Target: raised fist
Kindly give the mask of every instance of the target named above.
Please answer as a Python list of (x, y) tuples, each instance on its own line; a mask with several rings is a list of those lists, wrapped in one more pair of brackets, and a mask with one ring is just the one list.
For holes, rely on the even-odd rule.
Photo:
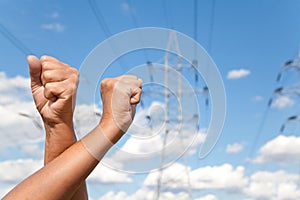
[(31, 81), (31, 87), (34, 100), (37, 108), (42, 117), (45, 124), (50, 125), (54, 125), (62, 123), (72, 124), (73, 115), (76, 97), (77, 85), (78, 87), (79, 74), (77, 70), (62, 62), (52, 57), (48, 56), (42, 56), (40, 60), (34, 56), (27, 56)]
[(122, 132), (125, 133), (131, 124), (135, 114), (135, 110), (136, 104), (140, 103), (140, 99), (142, 91), (142, 80), (137, 78), (136, 76), (130, 75), (121, 76), (114, 78), (110, 78), (104, 79), (101, 83), (101, 94), (103, 105), (103, 114), (102, 121), (108, 121), (111, 123)]

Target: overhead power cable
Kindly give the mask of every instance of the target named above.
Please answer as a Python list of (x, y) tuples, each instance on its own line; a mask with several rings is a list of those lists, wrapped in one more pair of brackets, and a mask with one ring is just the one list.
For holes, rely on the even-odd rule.
[[(135, 27), (135, 28), (139, 28), (140, 27), (138, 23), (138, 21), (134, 12), (132, 2), (131, 0), (127, 0), (127, 3), (129, 8), (129, 12), (132, 20)], [(143, 48), (142, 50), (144, 54), (145, 59), (147, 64), (151, 63), (151, 62), (148, 57), (146, 50)], [(139, 35), (139, 39), (138, 37), (140, 43), (142, 44), (143, 42), (140, 36)]]
[(170, 18), (169, 19), (169, 15), (171, 15), (168, 11), (168, 7), (167, 2), (168, 4), (167, 0), (163, 0), (162, 2), (163, 6), (163, 10), (166, 21), (167, 27), (173, 29), (174, 29), (173, 23), (172, 22)]
[(26, 55), (32, 54), (32, 51), (27, 47), (12, 33), (2, 24), (0, 22), (0, 31), (3, 36), (8, 40), (19, 50)]
[[(112, 35), (111, 31), (109, 29), (108, 25), (106, 23), (102, 13), (97, 4), (95, 1), (96, 0), (89, 0), (89, 5), (93, 12), (97, 20), (97, 21), (104, 33), (107, 38), (111, 37)], [(126, 70), (124, 69), (126, 65), (123, 61), (123, 60), (119, 58), (117, 61), (124, 72), (126, 72)], [(116, 48), (113, 44), (109, 43), (111, 48), (114, 53), (116, 52)]]
[(211, 53), (212, 48), (213, 32), (215, 20), (215, 7), (216, 1), (214, 0), (212, 0), (212, 6), (211, 10), (210, 23), (209, 35), (208, 48), (208, 52)]
[(106, 37), (110, 37), (112, 35), (105, 21), (101, 11), (98, 7), (95, 1), (96, 0), (90, 0), (88, 1), (91, 8), (96, 18), (98, 23), (102, 29)]

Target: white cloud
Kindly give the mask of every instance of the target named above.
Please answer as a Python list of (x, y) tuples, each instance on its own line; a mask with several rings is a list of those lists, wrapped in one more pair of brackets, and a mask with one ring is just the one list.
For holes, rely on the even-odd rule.
[[(133, 137), (129, 137), (129, 138), (120, 148), (117, 143), (116, 151), (108, 155), (104, 158), (103, 162), (112, 167), (121, 170), (136, 172), (146, 172), (157, 169), (163, 165), (164, 166), (168, 165), (175, 161), (180, 157), (190, 155), (195, 153), (199, 147), (199, 144), (203, 142), (205, 138), (205, 134), (199, 133), (195, 135), (188, 135), (191, 133), (186, 129), (182, 135), (186, 134), (186, 136), (182, 138), (177, 136), (176, 140), (174, 138), (175, 136), (170, 133), (167, 142), (164, 153), (164, 162), (162, 163), (160, 162), (163, 144), (163, 136), (157, 137), (154, 139), (141, 140)], [(139, 164), (143, 162), (143, 165)]]
[[(245, 168), (241, 166), (235, 168), (229, 164), (225, 164), (218, 166), (208, 166), (191, 170), (189, 166), (185, 166), (179, 163), (174, 163), (169, 167), (165, 169), (163, 174), (162, 181), (163, 187), (171, 189), (187, 188), (190, 184), (193, 189), (214, 189), (237, 190), (241, 190), (247, 185), (248, 181), (247, 177), (245, 175)], [(156, 185), (157, 181), (157, 177), (159, 176), (159, 172), (153, 172), (146, 177), (144, 184), (148, 186), (152, 186)], [(188, 172), (190, 177), (188, 180)], [(187, 181), (190, 180), (190, 183)]]
[(2, 116), (6, 116), (1, 118), (0, 123), (0, 129), (2, 134), (0, 134), (0, 147), (4, 148), (8, 146), (15, 146), (21, 144), (34, 143), (43, 140), (43, 131), (36, 125), (40, 123), (39, 115), (36, 110), (32, 98), (31, 91), (29, 86), (30, 82), (29, 78), (19, 76), (8, 78), (4, 72), (0, 72), (0, 112)]
[(250, 75), (251, 72), (249, 70), (245, 69), (240, 69), (236, 70), (233, 70), (229, 71), (227, 75), (227, 79), (237, 79)]
[(26, 144), (21, 146), (21, 152), (24, 154), (28, 155), (32, 157), (38, 158), (42, 158), (43, 156), (43, 150), (40, 148), (38, 144)]
[(20, 159), (18, 160), (9, 160), (1, 162), (0, 163), (0, 182), (5, 183), (17, 183), (19, 182), (33, 173), (43, 166), (43, 162), (42, 160), (24, 159)]
[[(154, 102), (148, 107), (138, 111), (132, 125), (126, 134), (116, 146), (116, 151), (112, 152), (104, 158), (104, 163), (109, 164), (113, 163), (113, 168), (124, 170), (130, 169), (135, 172), (147, 171), (159, 168), (161, 165), (160, 159), (163, 148), (165, 149), (164, 154), (164, 161), (163, 166), (173, 162), (183, 155), (191, 155), (196, 153), (199, 148), (199, 145), (205, 142), (206, 134), (204, 129), (197, 132), (196, 127), (191, 120), (183, 123), (182, 131), (179, 134), (177, 125), (169, 126), (169, 132), (164, 146), (165, 131), (166, 127), (161, 112), (164, 114), (164, 106), (159, 102)], [(147, 116), (151, 116), (151, 127)], [(145, 164), (140, 165), (141, 161)]]
[[(161, 188), (160, 199), (174, 199), (185, 200), (190, 199), (189, 190), (195, 191), (207, 189), (209, 190), (220, 189), (229, 191), (236, 190), (242, 192), (248, 183), (248, 178), (244, 175), (245, 169), (240, 166), (235, 168), (228, 164), (217, 166), (209, 166), (203, 167), (193, 170), (188, 166), (179, 163), (175, 163), (163, 170), (161, 177)], [(157, 180), (160, 175), (159, 171), (150, 173), (145, 179), (144, 182), (140, 188), (132, 194), (128, 194), (124, 191), (116, 192), (110, 191), (100, 198), (100, 200), (112, 199), (113, 200), (138, 200), (136, 199), (152, 200), (156, 193)], [(210, 194), (198, 197), (192, 195), (193, 199), (202, 200), (218, 200), (217, 196)]]
[[(153, 189), (151, 189), (143, 187), (136, 191), (135, 193), (131, 194), (127, 194), (127, 193), (123, 191), (117, 192), (110, 191), (106, 193), (106, 194), (99, 198), (99, 200), (149, 200), (153, 200), (156, 195), (156, 191)], [(178, 192), (162, 191), (160, 194), (159, 199), (164, 199), (168, 200), (172, 199), (181, 200), (186, 200), (191, 199), (191, 198), (187, 192)], [(196, 200), (217, 200), (217, 198), (213, 195), (210, 194), (205, 196), (197, 198), (193, 198)]]
[(229, 164), (222, 164), (224, 165), (216, 166), (208, 166), (196, 169), (191, 172), (191, 182), (193, 186), (193, 188), (198, 189), (219, 189), (236, 190), (240, 190), (245, 187), (248, 182), (248, 178), (245, 175), (245, 168), (241, 166), (239, 166), (235, 168), (231, 165)]
[[(190, 167), (176, 162), (171, 165), (163, 170), (163, 175), (161, 178), (161, 184), (164, 189), (185, 188), (189, 186), (189, 182), (188, 176), (191, 171)], [(157, 181), (160, 176), (160, 171), (157, 171), (150, 173), (145, 180), (144, 183), (145, 186), (155, 186), (157, 183)]]
[[(225, 164), (218, 166), (209, 166), (203, 167), (193, 170), (179, 163), (175, 163), (175, 164), (164, 170), (162, 176), (160, 199), (174, 199), (185, 200), (189, 199), (188, 186), (186, 179), (185, 172), (190, 172), (190, 183), (192, 191), (199, 191), (210, 190), (215, 191), (221, 189), (229, 192), (233, 191), (237, 192), (241, 195), (243, 195), (243, 199), (252, 200), (256, 199), (265, 200), (292, 200), (300, 198), (300, 192), (298, 184), (298, 174), (291, 174), (281, 170), (273, 172), (265, 171), (259, 171), (254, 173), (249, 177), (245, 176), (245, 169), (241, 165), (235, 168), (229, 164)], [(99, 200), (136, 200), (140, 199), (147, 200), (152, 200), (156, 193), (157, 178), (160, 173), (156, 172), (148, 175), (143, 184), (138, 190), (131, 194), (128, 194), (124, 191), (115, 192), (113, 191), (108, 192), (102, 196)], [(216, 200), (219, 198), (212, 194), (208, 194), (200, 197), (193, 196), (193, 199), (200, 200)]]
[(21, 101), (25, 100), (29, 100), (33, 99), (31, 97), (30, 82), (29, 78), (21, 77), (22, 76), (11, 77), (11, 78), (6, 76), (5, 72), (0, 72), (0, 92), (1, 96), (0, 101), (0, 105), (5, 105), (14, 103), (18, 103)]
[(101, 200), (126, 200), (127, 198), (127, 194), (124, 192), (123, 191), (116, 193), (112, 191), (110, 191), (104, 195), (98, 199)]
[[(142, 200), (140, 199), (147, 200), (153, 200), (156, 194), (156, 191), (152, 189), (151, 190), (147, 188), (141, 188), (134, 193), (130, 195), (123, 191), (114, 193), (116, 192), (111, 191), (102, 196), (99, 200)], [(165, 191), (160, 193), (160, 198), (158, 199), (168, 199), (185, 200), (190, 199), (187, 193), (186, 192), (182, 192), (178, 193), (168, 192)]]
[(101, 164), (99, 164), (91, 174), (88, 179), (90, 181), (94, 183), (129, 183), (133, 181), (129, 176), (129, 174), (126, 174), (112, 169), (105, 166)]
[(41, 24), (41, 28), (47, 30), (58, 32), (62, 32), (66, 29), (65, 28), (61, 23), (48, 23), (46, 24)]
[(268, 142), (259, 149), (259, 153), (258, 157), (254, 159), (254, 162), (259, 163), (265, 163), (272, 162), (285, 163), (298, 161), (300, 154), (300, 137), (294, 136), (288, 136), (280, 135)]
[(50, 18), (56, 19), (57, 17), (58, 19), (60, 15), (59, 12), (56, 11), (54, 12), (50, 15)]
[(218, 199), (215, 195), (209, 194), (208, 195), (195, 199), (196, 200), (218, 200)]
[(228, 144), (226, 148), (226, 152), (229, 153), (238, 153), (242, 151), (243, 149), (243, 145), (238, 143), (233, 143), (235, 144)]
[(291, 107), (295, 104), (294, 100), (290, 98), (287, 96), (279, 96), (279, 97), (275, 99), (275, 100), (272, 104), (272, 108), (283, 109), (287, 107)]
[(79, 139), (86, 135), (88, 133), (99, 123), (100, 119), (100, 117), (95, 114), (97, 113), (101, 113), (99, 109), (94, 105), (80, 104), (76, 106), (74, 114), (74, 120), (76, 132)]
[(251, 99), (254, 100), (252, 101), (259, 102), (263, 100), (263, 97), (259, 95), (255, 96)]
[(290, 200), (299, 199), (300, 195), (300, 191), (297, 184), (299, 177), (295, 174), (290, 174), (284, 171), (280, 170), (280, 171), (273, 172), (263, 171), (259, 171), (251, 175), (250, 179), (250, 183), (248, 187), (243, 191), (248, 195), (253, 198), (257, 199), (272, 200)]

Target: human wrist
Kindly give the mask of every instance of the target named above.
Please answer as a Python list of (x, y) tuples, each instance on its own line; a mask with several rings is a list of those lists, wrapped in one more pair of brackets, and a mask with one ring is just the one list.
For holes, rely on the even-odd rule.
[(42, 119), (45, 127), (48, 127), (52, 129), (55, 129), (63, 127), (63, 128), (67, 127), (71, 128), (75, 127), (73, 126), (73, 122), (72, 118), (66, 119), (49, 119), (51, 120), (43, 118)]
[[(74, 140), (76, 140), (74, 132), (74, 126), (72, 121), (67, 122), (53, 123), (45, 122), (44, 120), (44, 125), (46, 133), (46, 137), (47, 136), (51, 135), (52, 137), (56, 135), (60, 137), (62, 136), (69, 137), (69, 139)], [(68, 139), (67, 137), (66, 139)], [(71, 133), (73, 134), (70, 134)]]
[(100, 161), (110, 148), (114, 145), (111, 140), (106, 136), (108, 135), (104, 133), (108, 131), (102, 128), (101, 127), (99, 123), (89, 134), (88, 134), (80, 140), (80, 141), (88, 152), (97, 160)]
[(118, 142), (121, 137), (125, 134), (125, 132), (116, 122), (112, 117), (107, 117), (104, 115), (100, 121), (98, 125), (98, 127), (108, 139), (109, 140), (114, 144)]

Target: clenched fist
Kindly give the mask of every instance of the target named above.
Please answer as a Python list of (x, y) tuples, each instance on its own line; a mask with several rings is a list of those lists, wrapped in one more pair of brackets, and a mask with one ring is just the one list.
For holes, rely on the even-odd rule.
[(77, 70), (62, 62), (52, 57), (48, 56), (42, 56), (40, 60), (34, 56), (27, 56), (31, 81), (31, 87), (34, 100), (37, 108), (42, 117), (45, 124), (52, 126), (54, 126), (61, 123), (72, 124), (72, 121), (75, 103), (77, 86), (79, 78), (79, 74)]
[(136, 76), (130, 75), (121, 76), (114, 78), (110, 78), (104, 79), (101, 83), (101, 94), (103, 105), (103, 116), (101, 122), (111, 123), (111, 125), (114, 125), (121, 133), (125, 133), (131, 124), (135, 114), (135, 110), (136, 104), (140, 103), (140, 99), (142, 91), (142, 80), (137, 78)]

